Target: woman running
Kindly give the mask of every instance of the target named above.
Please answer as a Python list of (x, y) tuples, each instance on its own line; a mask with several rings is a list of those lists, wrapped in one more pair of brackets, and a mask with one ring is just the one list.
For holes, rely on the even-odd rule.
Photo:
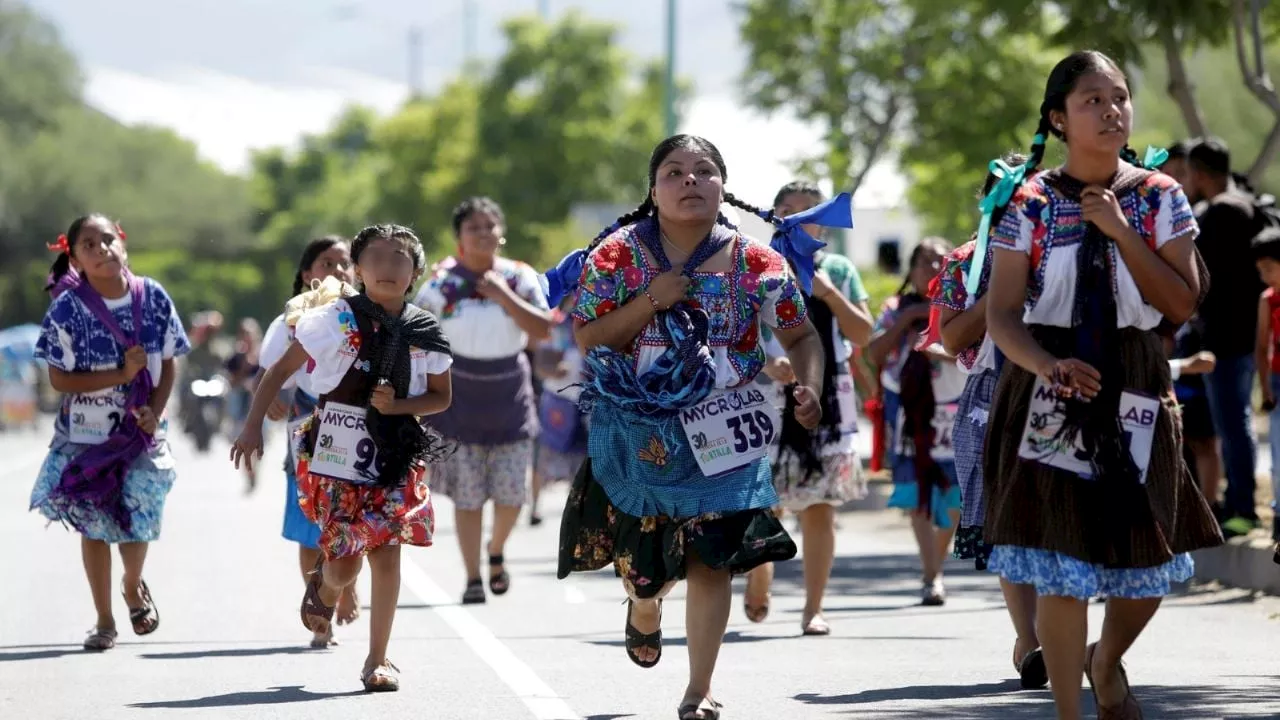
[[(1058, 62), (1048, 77), (1027, 172), (1041, 164), (1050, 134), (1066, 145), (1066, 165), (1032, 176), (1013, 195), (1008, 211), (990, 237), (995, 248), (987, 312), (988, 332), (1008, 360), (996, 388), (989, 421), (983, 471), (986, 506), (983, 538), (993, 546), (989, 567), (1010, 582), (1035, 586), (1037, 627), (1059, 719), (1080, 718), (1081, 669), (1093, 689), (1100, 718), (1139, 718), (1143, 715), (1120, 662), (1175, 583), (1192, 577), (1190, 551), (1222, 543), (1220, 530), (1183, 460), (1169, 367), (1156, 327), (1164, 320), (1179, 326), (1194, 313), (1205, 282), (1194, 259), (1195, 219), (1181, 187), (1169, 176), (1141, 169), (1128, 144), (1133, 109), (1125, 75), (1111, 58), (1096, 52), (1077, 52)], [(1096, 595), (1106, 596), (1106, 613), (1099, 642), (1086, 646), (1088, 601)]]

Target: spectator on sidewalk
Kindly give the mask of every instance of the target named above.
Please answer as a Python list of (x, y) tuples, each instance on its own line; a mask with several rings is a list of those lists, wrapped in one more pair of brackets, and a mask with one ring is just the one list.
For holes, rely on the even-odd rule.
[[(1273, 493), (1273, 508), (1280, 507), (1280, 468), (1277, 464), (1280, 460), (1280, 412), (1277, 408), (1276, 396), (1280, 394), (1280, 230), (1269, 228), (1258, 234), (1253, 243), (1254, 255), (1259, 272), (1267, 287), (1258, 301), (1257, 354), (1256, 359), (1263, 399), (1263, 410), (1270, 414), (1269, 442), (1272, 462), (1271, 476)], [(1280, 541), (1280, 522), (1273, 521), (1272, 538)]]
[(1264, 286), (1256, 271), (1250, 245), (1260, 228), (1251, 195), (1237, 187), (1231, 175), (1229, 148), (1222, 141), (1211, 138), (1198, 143), (1187, 153), (1191, 201), (1206, 203), (1197, 218), (1201, 233), (1196, 243), (1211, 276), (1222, 281), (1211, 283), (1199, 315), (1203, 323), (1205, 348), (1217, 357), (1216, 369), (1206, 376), (1206, 390), (1215, 427), (1221, 439), (1228, 483), (1220, 518), (1227, 536), (1245, 534), (1259, 524), (1254, 501), (1256, 444), (1250, 398), (1256, 369), (1254, 356), (1259, 298)]

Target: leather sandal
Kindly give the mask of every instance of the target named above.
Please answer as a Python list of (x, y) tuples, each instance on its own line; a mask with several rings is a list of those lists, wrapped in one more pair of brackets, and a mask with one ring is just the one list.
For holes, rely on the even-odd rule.
[(361, 680), (365, 692), (394, 692), (399, 690), (399, 669), (388, 659), (382, 664), (362, 673)]
[[(631, 619), (634, 602), (630, 599), (626, 600), (627, 612), (625, 628), (625, 646), (628, 656), (637, 666), (647, 669), (656, 666), (661, 659), (662, 653), (662, 634), (661, 627), (654, 633), (642, 633), (632, 624)], [(657, 654), (652, 660), (646, 661), (640, 659), (635, 652), (642, 648), (656, 650)], [(659, 625), (661, 622), (661, 600), (659, 600)]]
[(1087, 646), (1085, 662), (1085, 676), (1089, 683), (1097, 711), (1097, 720), (1143, 720), (1144, 717), (1141, 708), (1132, 692), (1123, 663), (1120, 664), (1118, 670), (1125, 687), (1126, 694), (1124, 699), (1119, 706), (1105, 707), (1099, 702), (1092, 675), (1092, 663), (1097, 643)]
[[(700, 703), (687, 703), (678, 707), (678, 720), (720, 720), (723, 705), (711, 698), (707, 698)], [(698, 717), (698, 713), (701, 713), (701, 718)]]
[(324, 559), (322, 555), (317, 561), (314, 569), (310, 572), (300, 611), (301, 622), (306, 628), (314, 633), (319, 632), (312, 620), (317, 618), (328, 623), (328, 627), (332, 628), (332, 620), (337, 606), (326, 606), (320, 596), (320, 590), (323, 584), (323, 565)]
[[(510, 576), (504, 567), (505, 557), (501, 554), (489, 556), (489, 565), (491, 573), (489, 580), (489, 588), (492, 593), (499, 596), (504, 595), (510, 588)], [(494, 567), (502, 568), (500, 572), (495, 575), (492, 571)]]

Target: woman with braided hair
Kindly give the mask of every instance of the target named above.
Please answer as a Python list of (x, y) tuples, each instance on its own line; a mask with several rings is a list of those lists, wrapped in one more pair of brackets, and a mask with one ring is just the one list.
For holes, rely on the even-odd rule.
[[(778, 501), (766, 455), (781, 425), (774, 404), (752, 382), (766, 360), (760, 341), (761, 324), (771, 327), (790, 358), (796, 377), (794, 417), (805, 428), (815, 428), (821, 419), (823, 352), (816, 330), (808, 322), (801, 286), (781, 252), (739, 233), (718, 211), (723, 201), (791, 229), (770, 212), (745, 204), (723, 190), (727, 169), (718, 148), (703, 138), (679, 134), (661, 142), (650, 157), (646, 201), (592, 241), (589, 253), (575, 252), (548, 274), (549, 303), (556, 305), (564, 292), (578, 292), (574, 312), (577, 340), (587, 353), (588, 381), (581, 395), (592, 417), (587, 459), (575, 480), (562, 518), (559, 577), (613, 564), (628, 596), (624, 646), (631, 661), (646, 668), (656, 665), (662, 654), (661, 601), (678, 581), (688, 580), (687, 624), (690, 677), (677, 710), (680, 720), (719, 719), (722, 707), (711, 695), (712, 676), (730, 612), (732, 578), (767, 562), (792, 558), (797, 548), (771, 510)], [(808, 247), (797, 232), (774, 239), (781, 248)], [(797, 254), (787, 257), (812, 273), (811, 248), (807, 265)]]
[[(1048, 135), (1066, 144), (1066, 165), (1030, 176), (1013, 194), (1008, 210), (989, 238), (994, 250), (987, 311), (988, 332), (1008, 360), (997, 385), (988, 425), (983, 471), (986, 506), (983, 538), (993, 546), (989, 567), (1010, 582), (1035, 586), (1037, 631), (1060, 719), (1080, 718), (1081, 669), (1093, 688), (1099, 718), (1142, 718), (1142, 712), (1130, 688), (1121, 661), (1175, 583), (1192, 576), (1190, 551), (1222, 543), (1220, 530), (1184, 462), (1169, 369), (1156, 328), (1165, 320), (1178, 326), (1193, 314), (1207, 280), (1198, 269), (1193, 245), (1198, 229), (1183, 190), (1171, 177), (1144, 169), (1127, 143), (1133, 114), (1126, 76), (1112, 60), (1097, 52), (1076, 52), (1058, 63), (1048, 77), (1037, 134), (1027, 164), (1028, 175), (1042, 162)], [(1108, 598), (1100, 642), (1086, 646), (1088, 601), (1099, 594)]]

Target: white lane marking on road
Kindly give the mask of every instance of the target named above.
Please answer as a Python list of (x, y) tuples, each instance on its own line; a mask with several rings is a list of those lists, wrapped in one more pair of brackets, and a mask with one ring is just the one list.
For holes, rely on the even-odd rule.
[(433, 606), (433, 610), (463, 639), (476, 655), (486, 662), (512, 691), (518, 696), (538, 720), (582, 720), (579, 715), (527, 665), (523, 662), (482, 623), (463, 607), (453, 604), (454, 600), (405, 554), (402, 554), (401, 582), (424, 603)]

